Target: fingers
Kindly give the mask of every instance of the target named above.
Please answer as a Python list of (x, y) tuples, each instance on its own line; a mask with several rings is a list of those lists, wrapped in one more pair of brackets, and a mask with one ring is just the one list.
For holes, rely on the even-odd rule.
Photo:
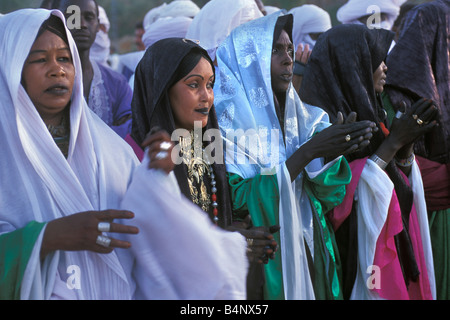
[(299, 44), (296, 51), (296, 60), (304, 64), (307, 64), (311, 55), (312, 51), (310, 48), (309, 44), (303, 45), (304, 44)]
[(348, 116), (345, 121), (345, 124), (350, 124), (356, 122), (357, 118), (357, 113), (355, 112), (351, 112)]
[(343, 116), (342, 112), (339, 111), (337, 115), (337, 119), (336, 120), (333, 124), (334, 125), (340, 125), (344, 123)]

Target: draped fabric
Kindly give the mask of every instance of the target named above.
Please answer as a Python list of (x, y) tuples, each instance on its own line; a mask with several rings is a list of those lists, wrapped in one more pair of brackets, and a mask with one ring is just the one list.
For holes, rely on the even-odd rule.
[[(357, 112), (359, 120), (370, 120), (382, 125), (387, 125), (379, 95), (376, 95), (373, 82), (373, 74), (376, 69), (386, 57), (393, 37), (393, 32), (381, 29), (371, 29), (358, 25), (341, 25), (330, 30), (320, 37), (312, 54), (305, 75), (300, 93), (303, 100), (323, 108), (329, 112), (334, 118), (339, 110), (346, 116), (353, 111)], [(420, 272), (417, 258), (413, 250), (414, 246), (412, 238), (416, 231), (408, 227), (418, 197), (407, 183), (396, 166), (391, 162), (383, 173), (393, 184), (399, 201), (403, 222), (403, 228), (396, 238), (397, 251), (402, 267), (405, 272), (404, 278), (406, 283), (417, 280)], [(383, 130), (379, 130), (372, 139), (369, 147), (348, 156), (351, 161), (365, 158), (373, 154), (384, 140)], [(418, 211), (419, 219), (423, 224), (424, 211)], [(429, 250), (428, 243), (423, 242), (424, 250)], [(367, 242), (361, 241), (358, 246), (359, 250)], [(364, 215), (364, 211), (357, 211), (359, 220), (361, 214)], [(356, 223), (353, 228), (363, 227)], [(380, 200), (375, 198), (373, 206)], [(368, 258), (360, 256), (358, 261)], [(421, 228), (425, 227), (422, 223)]]
[(422, 97), (432, 99), (439, 111), (439, 122), (440, 126), (425, 134), (415, 145), (415, 153), (430, 160), (444, 164), (450, 162), (450, 133), (449, 129), (450, 119), (450, 67), (449, 63), (450, 55), (450, 41), (448, 37), (450, 26), (450, 0), (438, 0), (429, 3), (417, 6), (408, 12), (404, 19), (404, 25), (396, 45), (388, 57), (387, 62), (388, 70), (386, 92), (396, 108), (404, 100), (409, 108), (414, 101)]
[[(325, 170), (322, 159), (317, 159), (311, 162), (293, 184), (284, 162), (316, 132), (330, 125), (328, 116), (322, 109), (302, 104), (292, 84), (286, 93), (286, 102), (283, 129), (277, 116), (271, 84), (271, 58), (275, 27), (280, 16), (285, 16), (281, 11), (249, 22), (234, 29), (217, 51), (217, 57), (219, 73), (216, 78), (215, 92), (216, 96), (216, 108), (226, 148), (226, 162), (228, 171), (246, 179), (254, 178), (260, 175), (276, 174), (280, 197), (278, 215), (269, 219), (281, 225), (280, 238), (280, 257), (282, 264), (283, 298), (288, 299), (315, 299), (309, 271), (305, 246), (303, 239), (312, 232), (312, 210), (310, 202), (302, 188), (304, 175)], [(252, 218), (258, 216), (258, 212), (251, 213)], [(268, 284), (275, 279), (267, 279)]]
[[(375, 12), (383, 13), (387, 15), (387, 22), (381, 22), (380, 26), (388, 30), (391, 29), (400, 12), (400, 8), (402, 4), (406, 2), (406, 0), (380, 0), (376, 1), (370, 0), (350, 0), (337, 10), (337, 17), (338, 21), (344, 24), (363, 24), (357, 20), (360, 18), (371, 15)], [(374, 8), (375, 5), (378, 8)]]
[(293, 39), (293, 43), (296, 47), (302, 43), (308, 43), (312, 49), (316, 42), (310, 37), (309, 33), (322, 33), (328, 31), (332, 26), (331, 19), (329, 13), (316, 5), (307, 4), (299, 7), (293, 8), (288, 12), (294, 16)]
[[(76, 75), (70, 110), (70, 143), (67, 160), (62, 154), (21, 84), (21, 70), (33, 44), (40, 27), (52, 14), (65, 21), (61, 11), (26, 9), (14, 12), (2, 18), (0, 24), (0, 37), (2, 62), (0, 69), (0, 93), (2, 100), (0, 111), (1, 150), (0, 157), (1, 192), (0, 209), (0, 234), (6, 234), (22, 228), (32, 221), (43, 223), (79, 212), (119, 208), (120, 202), (130, 181), (132, 171), (138, 162), (130, 147), (87, 107), (83, 94), (81, 63), (71, 33), (66, 29), (74, 64)], [(115, 252), (108, 255), (101, 255), (88, 251), (72, 252), (58, 251), (41, 264), (39, 253), (42, 239), (42, 232), (34, 246), (21, 287), (21, 299), (71, 298), (76, 299), (130, 299), (128, 282)], [(70, 275), (67, 270), (72, 266), (78, 266), (81, 271), (80, 278), (81, 290), (70, 290), (66, 284)], [(56, 296), (56, 288), (61, 289)]]
[[(167, 131), (171, 136), (176, 128), (169, 99), (168, 92), (181, 62), (193, 50), (204, 53), (208, 59), (207, 52), (192, 41), (179, 38), (172, 38), (159, 41), (148, 49), (136, 70), (135, 87), (132, 105), (133, 115), (132, 138), (140, 146), (148, 133), (156, 126)], [(225, 227), (231, 223), (231, 206), (226, 175), (226, 168), (223, 162), (215, 162), (212, 166), (217, 181), (220, 226)], [(174, 170), (181, 190), (186, 197), (191, 198), (189, 189), (187, 168), (184, 164), (176, 165)], [(218, 129), (218, 124), (214, 106), (210, 112), (207, 126), (204, 128), (204, 132), (211, 129)]]
[(246, 252), (247, 246), (245, 238), (239, 233), (226, 231), (215, 226), (206, 214), (196, 205), (181, 194), (173, 172), (168, 176), (160, 170), (148, 170), (149, 158), (145, 156), (141, 165), (136, 171), (132, 182), (122, 204), (122, 209), (131, 210), (137, 215), (132, 223), (139, 226), (141, 232), (135, 236), (125, 235), (125, 239), (133, 243), (132, 249), (119, 251), (119, 255), (131, 285), (134, 299), (143, 300), (246, 300), (246, 282), (248, 263)]
[(163, 17), (154, 22), (146, 28), (142, 40), (146, 48), (148, 48), (156, 42), (162, 39), (175, 37), (184, 38), (192, 22), (192, 18), (183, 16), (179, 16), (175, 17)]
[(103, 7), (99, 6), (99, 19), (100, 25), (104, 26), (105, 30), (100, 29), (97, 34), (95, 41), (91, 47), (90, 52), (90, 58), (104, 65), (108, 65), (108, 61), (110, 56), (111, 50), (111, 41), (108, 34), (110, 29), (110, 22), (107, 15), (106, 11)]
[(215, 61), (215, 53), (218, 47), (234, 28), (244, 23), (263, 16), (254, 0), (212, 0), (205, 4), (193, 20), (186, 35), (187, 38), (200, 41), (200, 45), (208, 52), (212, 60)]

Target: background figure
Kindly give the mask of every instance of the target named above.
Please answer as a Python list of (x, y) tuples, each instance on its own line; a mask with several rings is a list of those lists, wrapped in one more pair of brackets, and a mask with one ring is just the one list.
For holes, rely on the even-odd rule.
[(317, 39), (321, 34), (332, 27), (331, 19), (328, 13), (320, 7), (313, 5), (305, 5), (294, 8), (288, 12), (294, 16), (293, 39), (296, 50), (296, 56), (294, 70), (294, 77), (293, 82), (297, 92), (300, 90), (305, 67), (306, 67), (309, 57)]
[[(350, 172), (345, 161), (340, 155), (367, 143), (373, 124), (369, 122), (331, 125), (325, 112), (319, 108), (303, 105), (291, 84), (294, 58), (294, 47), (292, 43), (292, 33), (293, 17), (280, 11), (248, 22), (234, 29), (217, 51), (218, 73), (215, 88), (217, 114), (224, 141), (226, 162), (235, 218), (242, 219), (250, 215), (255, 226), (281, 225), (280, 233), (275, 235), (280, 247), (279, 254), (265, 266), (266, 281), (264, 294), (266, 299), (338, 299), (342, 297), (340, 289), (339, 260), (324, 214), (342, 199), (346, 184), (350, 179)], [(344, 139), (350, 130), (358, 138), (352, 144)], [(328, 194), (327, 200), (314, 192), (320, 190), (321, 195)], [(241, 139), (238, 129), (247, 134)], [(313, 280), (310, 273), (314, 273)]]
[(142, 43), (142, 38), (145, 32), (143, 21), (139, 22), (138, 22), (135, 27), (135, 42), (137, 50), (137, 51), (141, 51), (145, 50), (145, 46), (143, 42)]
[(97, 33), (95, 41), (92, 46), (90, 52), (90, 56), (91, 60), (94, 60), (99, 63), (104, 65), (109, 66), (109, 61), (111, 50), (111, 42), (108, 34), (110, 29), (110, 22), (108, 18), (107, 14), (103, 7), (99, 6), (99, 30)]
[[(359, 151), (346, 156), (352, 169), (352, 182), (347, 186), (346, 195), (342, 204), (336, 207), (330, 215), (335, 230), (343, 265), (345, 298), (356, 299), (433, 299), (435, 295), (435, 284), (429, 232), (421, 177), (412, 149), (415, 140), (436, 125), (435, 117), (436, 109), (430, 102), (422, 99), (403, 115), (399, 114), (391, 124), (383, 107), (380, 95), (384, 89), (387, 69), (384, 62), (395, 33), (382, 29), (370, 29), (362, 25), (339, 25), (324, 33), (318, 40), (312, 54), (305, 74), (300, 96), (307, 103), (321, 107), (335, 120), (340, 112), (346, 116), (355, 111), (359, 119), (372, 121), (380, 126), (369, 145)], [(372, 288), (367, 286), (367, 269), (372, 266), (379, 266), (379, 287)], [(420, 117), (426, 124), (417, 122)]]
[(420, 5), (409, 11), (405, 18), (398, 42), (388, 57), (387, 62), (389, 69), (387, 80), (385, 105), (392, 107), (391, 115), (397, 111), (402, 102), (406, 102), (407, 110), (420, 97), (430, 98), (439, 110), (439, 125), (416, 142), (415, 149), (422, 175), (429, 214), (435, 268), (438, 299), (450, 299), (450, 278), (449, 259), (445, 258), (449, 256), (450, 208), (450, 93), (449, 85), (450, 81), (449, 53), (450, 49), (449, 33), (450, 27), (450, 1), (437, 0), (426, 4)]
[(219, 46), (231, 32), (235, 28), (240, 25), (247, 22), (263, 16), (256, 4), (254, 0), (211, 0), (203, 7), (193, 20), (185, 36), (189, 39), (198, 40), (200, 45), (206, 50), (213, 61), (215, 61), (215, 55), (216, 51)]
[(332, 27), (330, 15), (323, 9), (315, 5), (305, 5), (294, 8), (288, 12), (294, 16), (293, 39), (296, 49), (301, 44), (308, 44), (312, 50), (318, 37)]
[[(338, 21), (344, 24), (362, 24), (368, 26), (373, 25), (373, 27), (381, 28), (391, 30), (392, 27), (399, 14), (401, 5), (407, 1), (405, 0), (350, 0), (340, 8), (337, 13), (337, 17)], [(380, 21), (377, 21), (373, 16), (373, 10), (378, 10), (379, 7)], [(373, 6), (378, 7), (377, 9), (371, 8)]]
[[(159, 215), (164, 213), (159, 210), (154, 211), (154, 217), (143, 210), (142, 225), (150, 226), (142, 231), (149, 232), (148, 237), (155, 237), (160, 234), (169, 239), (163, 241), (139, 242), (139, 237), (132, 250), (136, 255), (137, 267), (133, 267), (133, 273), (138, 275), (136, 298), (154, 298), (183, 299), (190, 298), (211, 299), (245, 299), (246, 260), (239, 256), (243, 251), (235, 251), (233, 241), (225, 240), (235, 238), (234, 242), (245, 241), (237, 235), (227, 235), (223, 230), (231, 226), (231, 204), (227, 184), (225, 166), (219, 156), (213, 160), (209, 155), (216, 156), (217, 151), (211, 149), (220, 137), (214, 136), (211, 142), (207, 137), (207, 130), (215, 130), (220, 134), (215, 113), (213, 88), (215, 76), (213, 64), (206, 52), (194, 42), (179, 38), (167, 38), (157, 42), (149, 48), (136, 69), (136, 84), (133, 101), (133, 128), (131, 136), (126, 138), (140, 157), (144, 148), (155, 146), (155, 157), (149, 164), (165, 161), (176, 161), (177, 166), (168, 168), (174, 178), (175, 185), (165, 191), (179, 196), (182, 203), (189, 203), (184, 210), (177, 210), (180, 230), (165, 226), (169, 231), (163, 232), (160, 227), (154, 227), (161, 225)], [(142, 254), (140, 247), (157, 247), (161, 257), (177, 256), (180, 261), (184, 256), (188, 257), (184, 263), (165, 267), (164, 274), (168, 274), (167, 285), (158, 284), (160, 276), (151, 273), (151, 268), (146, 266), (150, 260), (152, 249), (146, 251), (150, 254)], [(190, 226), (204, 223), (205, 217), (209, 217), (208, 229), (212, 229), (213, 223), (222, 229), (207, 230), (195, 237), (178, 243), (174, 239), (173, 231), (180, 238), (188, 238), (186, 232), (190, 230)], [(222, 282), (228, 273), (234, 274), (233, 278), (238, 281), (234, 292), (229, 288), (221, 288)], [(204, 247), (216, 257), (211, 262), (208, 255), (197, 260), (190, 254)], [(214, 238), (208, 239), (208, 233), (222, 235), (223, 243), (215, 243)], [(161, 149), (163, 144), (172, 145), (171, 139), (175, 140), (176, 153), (169, 148)], [(163, 132), (147, 135), (156, 130), (165, 130), (166, 140), (157, 137)], [(154, 178), (148, 177), (145, 184), (152, 188)], [(213, 271), (215, 262), (221, 264), (221, 270)], [(202, 214), (190, 212), (192, 207), (202, 210)], [(264, 252), (265, 242), (260, 245), (260, 256)], [(213, 268), (208, 272), (200, 272), (204, 267)], [(196, 243), (196, 238), (204, 238), (204, 243)], [(197, 271), (192, 274), (186, 274), (191, 268)], [(134, 206), (131, 199), (125, 207)], [(217, 245), (223, 248), (219, 250), (212, 248)], [(183, 222), (188, 230), (183, 230)], [(212, 274), (216, 279), (209, 280)], [(144, 167), (148, 165), (144, 158)], [(144, 178), (138, 176), (139, 182)], [(163, 201), (166, 196), (160, 195)], [(139, 191), (139, 185), (134, 188)], [(227, 256), (221, 256), (225, 251)], [(144, 210), (148, 207), (143, 205)]]
[(76, 42), (82, 65), (84, 92), (85, 98), (90, 108), (109, 126), (118, 134), (123, 138), (131, 131), (131, 107), (132, 91), (125, 78), (110, 68), (98, 63), (90, 58), (90, 51), (99, 30), (99, 8), (96, 0), (60, 0), (53, 3), (53, 8), (58, 9), (66, 14), (66, 18), (70, 15), (65, 12), (70, 5), (76, 5), (80, 7), (81, 11), (81, 29), (74, 28), (70, 30)]
[[(2, 98), (0, 125), (1, 137), (0, 170), (2, 178), (0, 212), (0, 251), (3, 275), (0, 280), (0, 299), (22, 299), (101, 300), (130, 299), (129, 287), (114, 248), (128, 248), (130, 243), (116, 240), (116, 232), (136, 233), (137, 229), (113, 223), (115, 219), (132, 219), (130, 212), (117, 210), (131, 180), (131, 175), (139, 163), (129, 146), (88, 109), (82, 93), (83, 88), (81, 66), (75, 42), (64, 24), (65, 19), (61, 12), (38, 9), (17, 10), (0, 20), (0, 40), (3, 62), (0, 68), (0, 91)], [(110, 232), (107, 239), (98, 226), (109, 222)], [(71, 277), (75, 273), (79, 278), (72, 283)]]

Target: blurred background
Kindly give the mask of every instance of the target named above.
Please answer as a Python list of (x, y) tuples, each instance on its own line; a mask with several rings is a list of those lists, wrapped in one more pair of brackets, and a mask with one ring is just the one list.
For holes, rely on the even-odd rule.
[[(134, 51), (136, 50), (134, 39), (134, 35), (136, 24), (141, 21), (149, 10), (164, 3), (170, 3), (172, 0), (97, 0), (98, 4), (104, 8), (111, 23), (111, 27), (109, 34), (112, 44), (112, 52), (121, 54)], [(289, 10), (295, 7), (305, 4), (314, 4), (328, 11), (331, 17), (333, 25), (339, 24), (336, 18), (336, 13), (339, 7), (346, 3), (348, 0), (263, 0), (264, 5), (277, 7)], [(43, 0), (0, 0), (0, 13), (5, 14), (18, 9), (27, 8), (38, 8)], [(201, 9), (209, 0), (193, 0)], [(428, 2), (432, 0), (409, 0), (409, 2), (417, 4)]]

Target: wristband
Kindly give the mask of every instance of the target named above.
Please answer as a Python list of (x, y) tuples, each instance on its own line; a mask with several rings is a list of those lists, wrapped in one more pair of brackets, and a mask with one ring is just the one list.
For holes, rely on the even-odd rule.
[(375, 154), (374, 154), (370, 157), (370, 161), (371, 160), (374, 162), (383, 170), (387, 167), (387, 163), (382, 159)]
[(413, 153), (406, 159), (399, 159), (395, 158), (395, 161), (398, 166), (403, 167), (411, 167), (415, 160), (415, 154)]

